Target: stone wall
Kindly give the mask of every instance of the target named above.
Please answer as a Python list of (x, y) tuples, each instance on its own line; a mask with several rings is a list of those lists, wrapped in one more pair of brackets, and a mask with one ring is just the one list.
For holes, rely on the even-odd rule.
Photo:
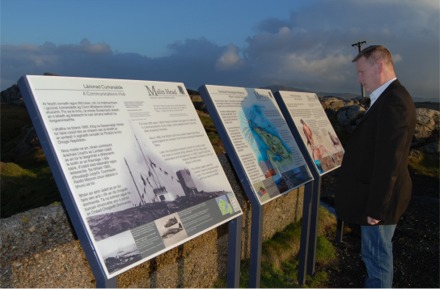
[[(70, 225), (69, 220), (61, 204), (54, 204), (49, 206), (32, 210), (1, 220), (1, 287), (96, 287), (96, 282), (80, 243)], [(219, 278), (225, 278), (227, 269), (228, 237), (228, 224), (224, 224), (186, 243), (117, 276), (117, 287), (213, 287), (215, 281)], [(302, 216), (303, 200), (303, 186), (264, 205), (263, 240), (271, 238), (275, 233), (284, 229), (287, 225), (300, 220)], [(219, 159), (243, 209), (242, 246), (242, 259), (250, 257), (251, 224), (252, 212), (251, 207), (233, 170), (225, 155), (220, 155)]]

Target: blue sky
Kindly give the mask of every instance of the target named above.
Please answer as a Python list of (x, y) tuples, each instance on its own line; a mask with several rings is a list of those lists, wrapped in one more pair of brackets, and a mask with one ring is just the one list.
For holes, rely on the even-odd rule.
[(195, 89), (204, 84), (262, 87), (270, 85), (281, 85), (317, 91), (360, 93), (354, 65), (351, 61), (358, 51), (350, 45), (359, 41), (367, 41), (367, 45), (383, 44), (393, 52), (398, 77), (416, 99), (439, 100), (439, 27), (440, 1), (436, 0), (193, 0), (156, 0), (140, 1), (90, 0), (84, 1), (38, 0), (0, 0), (1, 20), (1, 91), (15, 83), (21, 75), (49, 72), (69, 76), (116, 78), (183, 82), (187, 88)]

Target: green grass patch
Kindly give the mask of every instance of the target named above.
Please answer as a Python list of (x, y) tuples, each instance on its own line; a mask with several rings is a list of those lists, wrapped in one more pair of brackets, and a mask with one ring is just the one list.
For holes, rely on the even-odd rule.
[(202, 112), (198, 111), (198, 114), (202, 124), (204, 127), (210, 141), (216, 153), (217, 154), (224, 153), (225, 151), (224, 146), (219, 136), (215, 126), (209, 114)]
[[(301, 229), (301, 222), (297, 222), (287, 226), (283, 231), (277, 233), (270, 239), (263, 242), (262, 251), (260, 285), (261, 288), (299, 288), (304, 287), (308, 288), (327, 287), (328, 281), (328, 273), (322, 270), (318, 270), (313, 276), (307, 276), (306, 283), (304, 286), (300, 286), (298, 280), (298, 275), (299, 259), (298, 255), (300, 247)], [(336, 219), (325, 208), (321, 207), (319, 212), (318, 231), (316, 254), (316, 268), (324, 268), (333, 264), (336, 260), (336, 249), (326, 236), (334, 236), (336, 225)], [(250, 260), (246, 259), (241, 261), (240, 274), (240, 288), (249, 288)], [(215, 283), (215, 287), (226, 287), (226, 279), (220, 279)]]
[(50, 170), (48, 167), (44, 167), (29, 169), (25, 169), (14, 163), (6, 163), (0, 162), (1, 176), (0, 186), (1, 192), (1, 209), (0, 214), (2, 218), (10, 217), (18, 212), (20, 212), (39, 207), (44, 206), (57, 201), (61, 201), (61, 197), (59, 193), (56, 185)]
[(439, 178), (440, 173), (439, 168), (440, 163), (439, 159), (433, 156), (431, 158), (429, 155), (425, 154), (412, 154), (409, 159), (409, 167), (415, 174), (427, 176), (437, 178)]
[(2, 103), (0, 107), (1, 109), (1, 113), (0, 117), (1, 123), (1, 142), (2, 148), (4, 144), (12, 139), (14, 139), (24, 126), (31, 125), (31, 121), (27, 111), (24, 106), (13, 105), (7, 104)]
[(9, 217), (19, 212), (47, 205), (61, 200), (61, 198), (42, 149), (37, 142), (34, 147), (23, 145), (23, 140), (32, 127), (31, 121), (26, 108), (22, 106), (1, 103), (1, 152), (0, 173), (1, 207), (0, 214), (1, 218)]

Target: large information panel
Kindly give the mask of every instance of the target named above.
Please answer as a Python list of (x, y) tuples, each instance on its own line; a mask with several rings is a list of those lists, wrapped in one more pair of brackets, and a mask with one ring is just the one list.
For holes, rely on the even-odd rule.
[(210, 110), (211, 117), (215, 118), (218, 130), (224, 141), (232, 147), (228, 153), (237, 157), (241, 165), (239, 169), (243, 170), (255, 196), (261, 205), (312, 180), (311, 174), (302, 155), (270, 90), (236, 87), (204, 85), (199, 90), (206, 104)]
[(131, 268), (242, 214), (241, 209), (184, 86), (180, 83), (108, 79), (77, 78), (46, 76), (24, 76), (20, 81), (20, 86), (41, 142), (55, 174), (63, 198), (72, 199), (78, 213), (106, 275), (109, 279)]
[(288, 120), (290, 117), (298, 131), (310, 157), (313, 161), (317, 170), (320, 175), (327, 173), (339, 167), (341, 164), (344, 153), (344, 149), (331, 124), (316, 94), (314, 93), (287, 91), (279, 91), (276, 95), (277, 100), (281, 108), (286, 108), (288, 112), (285, 116)]

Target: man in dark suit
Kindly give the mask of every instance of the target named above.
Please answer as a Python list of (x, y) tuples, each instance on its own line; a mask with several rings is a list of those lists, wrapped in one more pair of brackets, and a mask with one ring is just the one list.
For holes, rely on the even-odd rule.
[(410, 201), (412, 190), (412, 184), (408, 169), (408, 157), (415, 126), (415, 106), (409, 93), (396, 78), (392, 57), (389, 51), (383, 46), (375, 45), (364, 49), (353, 60), (356, 64), (359, 81), (370, 95), (371, 102), (370, 107), (345, 145), (345, 152), (336, 185), (336, 209), (337, 217), (345, 222), (361, 225), (361, 254), (367, 270), (367, 277), (365, 281), (365, 287), (392, 287), (393, 273), (393, 263), (392, 240), (396, 226), (401, 216), (407, 208)]

